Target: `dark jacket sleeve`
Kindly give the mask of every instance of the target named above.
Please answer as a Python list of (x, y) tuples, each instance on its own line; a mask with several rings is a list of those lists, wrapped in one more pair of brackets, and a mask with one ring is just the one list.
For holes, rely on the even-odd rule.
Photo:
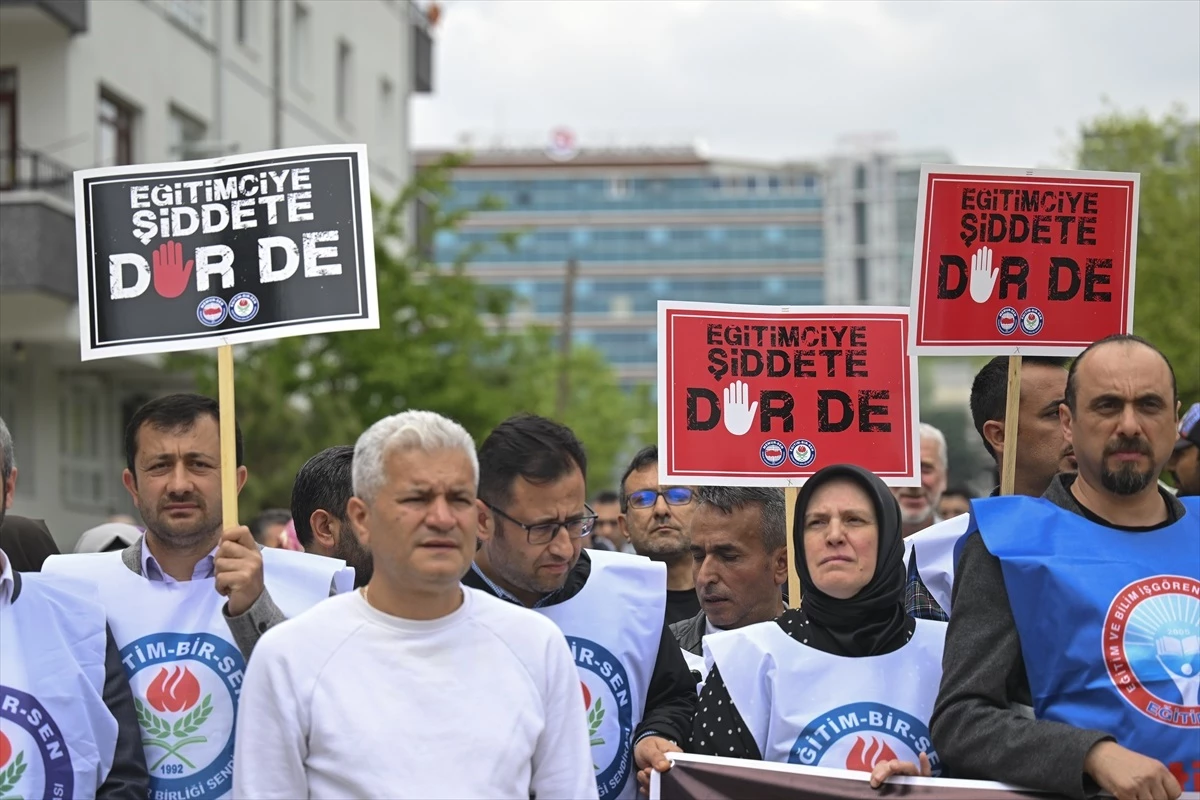
[(1094, 744), (1112, 737), (1102, 731), (1082, 729), (1054, 721), (1038, 720), (1012, 707), (1013, 703), (1031, 706), (1030, 692), (1017, 630), (999, 560), (991, 554), (978, 533), (972, 533), (964, 545), (958, 565), (944, 650), (942, 680), (931, 722), (933, 744), (952, 777), (1002, 781), (1082, 799), (1096, 787), (1083, 771), (1085, 757)]
[(684, 659), (677, 641), (664, 621), (659, 648), (648, 691), (646, 707), (642, 722), (635, 732), (635, 741), (650, 733), (656, 734), (676, 742), (682, 747), (691, 729), (691, 724), (697, 701), (696, 682)]
[(683, 747), (687, 752), (696, 754), (758, 760), (762, 759), (761, 752), (724, 684), (718, 668), (714, 665), (707, 678), (699, 700), (688, 743)]
[(0, 547), (8, 555), (14, 571), (25, 572), (40, 572), (45, 561), (49, 556), (59, 554), (59, 548), (43, 521), (8, 514), (0, 525)]
[(105, 680), (103, 698), (106, 705), (117, 721), (118, 731), (112, 767), (100, 787), (96, 795), (97, 800), (145, 800), (149, 790), (149, 778), (133, 696), (120, 656), (111, 632), (106, 626), (107, 642)]

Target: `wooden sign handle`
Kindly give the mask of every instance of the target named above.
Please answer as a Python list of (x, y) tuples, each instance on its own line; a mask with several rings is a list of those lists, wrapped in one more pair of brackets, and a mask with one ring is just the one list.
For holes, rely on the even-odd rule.
[(221, 476), (223, 528), (227, 529), (238, 526), (238, 502), (235, 411), (233, 350), (231, 345), (220, 345), (218, 349), (218, 396), (220, 420)]
[(1017, 445), (1021, 379), (1022, 355), (1011, 355), (1008, 362), (1007, 394), (1004, 431), (1003, 462), (1000, 491), (1000, 495), (1012, 495), (1015, 490), (1015, 462)]
[(785, 487), (785, 506), (787, 537), (788, 587), (789, 607), (796, 608), (800, 607), (801, 590), (798, 572), (796, 566), (798, 557), (803, 559), (803, 554), (796, 552), (794, 542), (794, 515), (799, 491), (797, 487)]

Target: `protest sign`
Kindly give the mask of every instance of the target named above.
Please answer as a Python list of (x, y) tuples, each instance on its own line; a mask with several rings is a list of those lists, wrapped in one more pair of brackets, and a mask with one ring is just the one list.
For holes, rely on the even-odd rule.
[(928, 165), (922, 167), (912, 281), (912, 308), (916, 318), (911, 331), (913, 352), (921, 355), (1008, 354), (1075, 355), (1092, 342), (1111, 334), (1132, 331), (1139, 181), (1138, 174), (1009, 169)]
[(75, 172), (81, 353), (82, 360), (203, 348), (303, 334), (379, 327), (366, 151), (363, 145), (336, 145), (282, 150), (198, 161), (92, 169)]
[(819, 469), (834, 463), (854, 463), (871, 470), (892, 486), (919, 484), (916, 426), (918, 417), (915, 360), (906, 354), (908, 309), (900, 307), (810, 307), (756, 306), (660, 301), (658, 307), (659, 460), (660, 480), (665, 484), (770, 486), (798, 486)]
[(793, 800), (800, 797), (809, 800), (847, 800), (853, 798), (877, 800), (884, 791), (899, 796), (927, 798), (931, 800), (1060, 800), (1060, 795), (1037, 792), (998, 782), (939, 778), (895, 777), (888, 780), (888, 789), (871, 789), (869, 782), (869, 773), (679, 753), (669, 753), (672, 768), (665, 773), (651, 772), (650, 800), (721, 800), (752, 797), (758, 800)]

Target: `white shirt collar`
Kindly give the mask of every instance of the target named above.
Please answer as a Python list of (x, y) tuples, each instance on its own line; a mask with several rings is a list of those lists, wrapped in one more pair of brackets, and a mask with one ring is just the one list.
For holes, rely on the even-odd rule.
[(1, 548), (0, 550), (0, 561), (3, 565), (3, 569), (0, 572), (0, 604), (8, 604), (12, 602), (12, 596), (15, 589), (15, 581), (10, 560)]

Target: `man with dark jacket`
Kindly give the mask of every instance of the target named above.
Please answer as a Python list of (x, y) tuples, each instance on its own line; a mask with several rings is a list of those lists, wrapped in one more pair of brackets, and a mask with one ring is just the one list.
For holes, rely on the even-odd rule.
[(774, 619), (784, 611), (781, 588), (787, 581), (786, 518), (784, 491), (776, 488), (702, 486), (697, 489), (697, 504), (689, 527), (690, 549), (696, 590), (702, 610), (692, 618), (674, 623), (670, 628), (699, 682), (707, 675), (701, 641), (704, 635), (720, 630), (730, 630)]
[(1058, 474), (1040, 499), (1014, 496), (973, 501), (972, 530), (963, 538), (944, 653), (942, 685), (931, 723), (933, 744), (953, 777), (997, 780), (1082, 798), (1099, 787), (1121, 800), (1178, 798), (1181, 788), (1200, 789), (1196, 757), (1200, 750), (1195, 645), (1200, 617), (1200, 502), (1186, 506), (1155, 482), (1174, 447), (1177, 406), (1174, 373), (1164, 356), (1147, 341), (1121, 334), (1093, 343), (1071, 366), (1061, 413), (1064, 438), (1074, 449), (1079, 475)]
[(682, 750), (678, 744), (688, 732), (696, 701), (695, 682), (665, 621), (666, 571), (663, 564), (638, 556), (582, 548), (583, 539), (591, 533), (596, 517), (586, 502), (586, 454), (569, 428), (540, 417), (522, 414), (504, 421), (488, 436), (479, 449), (479, 500), (490, 510), (490, 519), (480, 533), (481, 546), (463, 584), (542, 613), (558, 624), (573, 652), (582, 686), (582, 714), (587, 714), (600, 800), (632, 800), (640, 783), (648, 786), (650, 770), (668, 770), (667, 752)]

